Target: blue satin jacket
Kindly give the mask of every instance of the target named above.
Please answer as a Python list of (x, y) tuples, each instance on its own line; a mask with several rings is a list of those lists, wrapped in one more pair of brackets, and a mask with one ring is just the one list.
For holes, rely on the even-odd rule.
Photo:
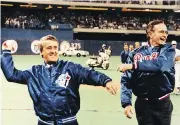
[(127, 51), (123, 50), (120, 55), (120, 58), (122, 63), (126, 63), (127, 58), (128, 58), (129, 51)]
[(165, 44), (157, 47), (143, 46), (130, 52), (129, 56), (126, 63), (130, 64), (134, 64), (135, 69), (131, 70), (128, 70), (124, 72), (121, 78), (121, 101), (122, 107), (126, 107), (128, 105), (132, 105), (131, 101), (133, 92), (135, 96), (143, 98), (158, 98), (173, 91), (174, 89), (175, 79), (174, 74), (175, 76), (174, 64), (175, 54), (175, 50), (172, 46), (172, 45)]
[(15, 69), (14, 65), (10, 51), (4, 49), (1, 59), (1, 67), (4, 74), (6, 78), (9, 82), (14, 82), (27, 85), (31, 97), (33, 101), (35, 111), (37, 116), (38, 116), (42, 119), (46, 119), (50, 120), (68, 118), (76, 115), (76, 114), (80, 108), (80, 103), (79, 88), (80, 84), (85, 84), (99, 86), (105, 86), (107, 82), (111, 81), (111, 78), (99, 72), (91, 70), (87, 68), (82, 67), (81, 65), (66, 61), (58, 60), (57, 63), (51, 66), (47, 65), (48, 64), (32, 66), (32, 68), (28, 70), (22, 71)]

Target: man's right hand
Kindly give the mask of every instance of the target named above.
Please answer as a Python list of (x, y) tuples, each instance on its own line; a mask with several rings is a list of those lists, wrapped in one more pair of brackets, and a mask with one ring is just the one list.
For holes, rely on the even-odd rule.
[(124, 72), (127, 70), (132, 70), (133, 66), (133, 64), (120, 64), (117, 69), (117, 71)]
[(9, 50), (14, 51), (15, 47), (14, 49), (16, 42), (17, 41), (11, 40), (5, 40), (7, 41), (3, 42), (2, 46), (2, 50)]
[(124, 113), (127, 117), (127, 118), (131, 119), (133, 114), (134, 114), (133, 111), (132, 106), (130, 105), (126, 106), (124, 109)]
[(109, 92), (113, 95), (117, 95), (116, 94), (118, 90), (118, 86), (119, 84), (114, 83), (111, 81), (110, 81), (106, 83), (106, 88), (108, 91)]

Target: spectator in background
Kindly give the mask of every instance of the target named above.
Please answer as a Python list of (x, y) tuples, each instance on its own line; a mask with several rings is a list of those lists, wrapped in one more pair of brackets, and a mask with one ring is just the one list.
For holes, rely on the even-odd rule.
[(135, 42), (135, 49), (139, 48), (140, 46), (140, 42)]
[(175, 49), (176, 53), (175, 58), (175, 72), (176, 70), (175, 75), (175, 93), (176, 95), (180, 95), (180, 50), (178, 49), (177, 48), (177, 42), (173, 40), (171, 43)]
[(99, 51), (99, 53), (105, 53), (106, 47), (106, 45), (104, 43)]
[(134, 51), (134, 47), (131, 43), (129, 46), (129, 51), (130, 53), (133, 49)]
[(125, 63), (128, 57), (129, 52), (128, 45), (127, 43), (124, 43), (124, 50), (121, 52), (120, 57), (122, 63)]

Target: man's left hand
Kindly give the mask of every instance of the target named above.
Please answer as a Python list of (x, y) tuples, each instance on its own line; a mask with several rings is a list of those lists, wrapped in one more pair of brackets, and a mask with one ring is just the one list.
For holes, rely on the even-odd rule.
[(177, 56), (175, 59), (175, 61), (180, 61), (180, 56)]

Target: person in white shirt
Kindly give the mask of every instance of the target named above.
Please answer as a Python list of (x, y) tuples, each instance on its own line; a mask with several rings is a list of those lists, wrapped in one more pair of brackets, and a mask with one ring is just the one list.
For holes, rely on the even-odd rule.
[(177, 42), (173, 40), (171, 43), (175, 49), (176, 53), (175, 58), (175, 72), (176, 70), (175, 77), (175, 86), (176, 92), (175, 93), (176, 95), (180, 95), (180, 50), (178, 49), (177, 48)]

